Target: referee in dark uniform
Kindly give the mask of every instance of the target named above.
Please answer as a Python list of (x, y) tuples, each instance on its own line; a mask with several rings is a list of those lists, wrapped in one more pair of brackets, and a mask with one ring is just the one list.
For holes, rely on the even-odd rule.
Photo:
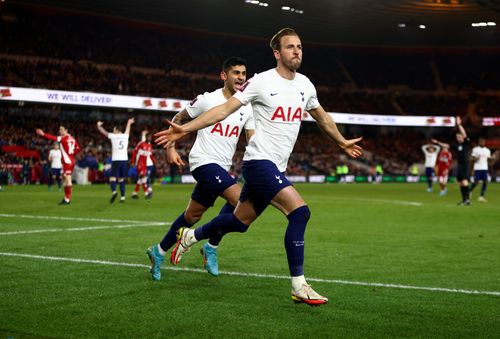
[[(461, 123), (461, 118), (456, 116), (456, 125), (458, 130), (456, 136), (457, 144), (450, 147), (455, 151), (457, 160), (456, 179), (459, 184), (462, 197), (462, 200), (457, 204), (462, 205), (470, 205), (469, 176), (470, 171), (469, 169), (471, 153), (470, 140), (467, 135), (466, 132)], [(432, 141), (436, 143), (442, 147), (447, 146), (449, 147), (449, 145), (438, 141), (434, 139)]]

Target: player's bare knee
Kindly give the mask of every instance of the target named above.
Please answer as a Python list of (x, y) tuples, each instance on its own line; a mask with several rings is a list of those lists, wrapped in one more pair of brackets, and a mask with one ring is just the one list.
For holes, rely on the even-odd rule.
[(236, 199), (227, 199), (227, 202), (234, 207), (236, 207), (238, 203), (238, 197), (234, 198)]
[(189, 209), (185, 211), (184, 217), (189, 224), (193, 224), (199, 221), (203, 215), (203, 212), (201, 211), (190, 211)]
[(241, 220), (238, 218), (233, 214), (232, 215), (232, 220), (231, 224), (233, 225), (235, 231), (242, 233), (246, 232), (248, 229), (250, 225), (251, 221), (247, 223), (242, 220)]

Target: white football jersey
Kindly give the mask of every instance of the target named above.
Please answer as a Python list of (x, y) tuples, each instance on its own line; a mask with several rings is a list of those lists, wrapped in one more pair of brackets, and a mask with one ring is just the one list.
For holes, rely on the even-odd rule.
[[(198, 167), (206, 164), (213, 163), (217, 164), (227, 170), (229, 170), (232, 164), (232, 160), (240, 135), (244, 129), (249, 130), (255, 129), (251, 104), (250, 106), (242, 106), (240, 109), (227, 117), (223, 120), (213, 125), (197, 131), (197, 136), (189, 155), (190, 170), (192, 171)], [(195, 118), (211, 108), (224, 103), (228, 100), (223, 96), (222, 88), (211, 92), (207, 92), (199, 96), (186, 107), (187, 112), (191, 118)]]
[(473, 148), (472, 152), (472, 156), (478, 158), (478, 159), (474, 161), (474, 170), (488, 170), (488, 160), (491, 156), (491, 151), (486, 147), (477, 146)]
[(62, 167), (62, 154), (60, 149), (51, 149), (49, 153), (49, 158), (51, 162), (51, 168), (54, 169), (61, 169)]
[(129, 135), (122, 133), (108, 133), (108, 138), (110, 139), (112, 146), (112, 161), (128, 161), (128, 149)]
[(306, 76), (296, 72), (294, 80), (288, 80), (280, 76), (275, 68), (253, 76), (243, 87), (243, 90), (234, 95), (244, 106), (252, 102), (255, 122), (255, 133), (249, 142), (243, 160), (271, 160), (281, 172), (285, 172), (288, 160), (297, 139), (303, 115), (305, 111), (319, 107), (316, 90), (314, 86)]
[[(436, 162), (440, 149), (440, 147), (436, 145), (432, 144), (427, 144), (422, 146), (422, 150), (425, 155), (425, 167), (435, 167)], [(433, 147), (435, 148), (435, 152), (431, 152), (426, 149), (429, 147)]]

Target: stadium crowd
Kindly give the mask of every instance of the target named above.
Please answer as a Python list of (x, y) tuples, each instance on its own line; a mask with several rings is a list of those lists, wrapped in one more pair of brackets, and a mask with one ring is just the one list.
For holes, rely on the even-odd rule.
[[(60, 15), (54, 10), (35, 10), (13, 6), (8, 15), (3, 15), (0, 21), (2, 52), (0, 56), (0, 85), (98, 92), (102, 93), (190, 99), (200, 93), (220, 87), (220, 62), (229, 55), (239, 55), (247, 58), (250, 74), (272, 67), (273, 59), (261, 41), (202, 33), (85, 15)], [(361, 47), (351, 48), (311, 45), (306, 48), (309, 62), (304, 63), (302, 70), (316, 83), (320, 102), (328, 111), (378, 114), (463, 116), (473, 134), (488, 133), (479, 127), (482, 116), (500, 116), (499, 91), (500, 64), (496, 53), (464, 50), (435, 53), (432, 49), (411, 54), (397, 48), (373, 50)], [(80, 165), (92, 168), (95, 181), (104, 180), (103, 167), (111, 151), (95, 130), (95, 122), (100, 118), (111, 124), (115, 121), (126, 121), (129, 113), (139, 118), (130, 139), (131, 148), (136, 145), (142, 128), (154, 132), (162, 128), (163, 118), (143, 112), (132, 113), (93, 109), (79, 110), (57, 106), (1, 104), (0, 109), (0, 161), (4, 173), (7, 165), (15, 167), (13, 178), (19, 182), (43, 182), (49, 145), (35, 136), (34, 131), (38, 126), (54, 133), (62, 122), (77, 139), (83, 150), (79, 156)], [(430, 132), (418, 129), (359, 127), (343, 126), (348, 134), (366, 136), (362, 146), (367, 150), (364, 160), (349, 161), (350, 173), (368, 175), (378, 163), (390, 174), (406, 174), (410, 165), (423, 161), (418, 147), (432, 136), (445, 140), (454, 139), (449, 130), (441, 129)], [(346, 162), (333, 144), (320, 142), (319, 130), (305, 123), (288, 167), (289, 175), (332, 174), (337, 165)], [(162, 177), (172, 173), (161, 149), (155, 148), (157, 177)], [(39, 156), (24, 157), (5, 151), (5, 146), (18, 146), (38, 152)], [(195, 136), (191, 136), (179, 144), (179, 152), (186, 159)], [(235, 159), (241, 160), (243, 145), (241, 141)], [(240, 161), (236, 161), (234, 171), (238, 174)], [(497, 163), (492, 170), (497, 173), (500, 169)], [(177, 174), (187, 173), (184, 167)]]

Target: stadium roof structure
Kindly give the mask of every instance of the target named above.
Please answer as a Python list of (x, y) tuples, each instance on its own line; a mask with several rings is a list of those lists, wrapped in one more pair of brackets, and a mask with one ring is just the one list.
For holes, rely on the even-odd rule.
[(85, 0), (5, 0), (6, 2), (46, 6), (161, 24), (240, 36), (245, 36), (269, 39), (281, 27), (291, 27), (296, 29), (304, 41), (308, 42), (347, 45), (405, 46), (447, 46), (467, 47), (500, 46), (500, 0), (261, 0), (146, 0), (134, 1), (112, 0), (89, 1)]

